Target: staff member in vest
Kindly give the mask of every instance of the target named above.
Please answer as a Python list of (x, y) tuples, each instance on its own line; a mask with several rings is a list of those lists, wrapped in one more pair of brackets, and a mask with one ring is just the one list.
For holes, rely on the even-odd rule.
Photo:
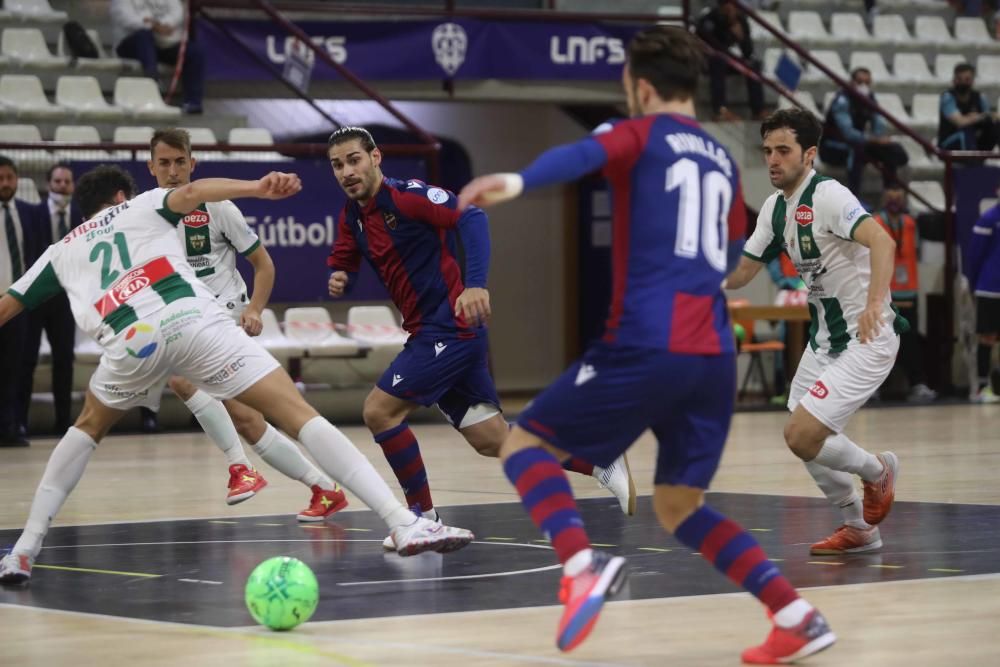
[[(64, 433), (71, 424), (71, 398), (76, 327), (73, 318), (68, 299), (64, 294), (59, 294), (34, 311), (29, 312), (20, 388), (20, 423), (26, 430), (33, 387), (33, 378), (38, 359), (41, 333), (44, 329), (51, 347), (52, 385), (55, 417), (53, 428), (55, 433)], [(38, 244), (26, 258), (26, 265), (32, 265), (49, 245), (63, 238), (70, 230), (83, 222), (83, 214), (72, 198), (74, 190), (74, 175), (69, 165), (60, 163), (51, 167), (47, 174), (48, 197), (35, 208), (34, 229)]]
[(857, 68), (850, 73), (854, 91), (842, 88), (834, 97), (827, 112), (819, 151), (820, 159), (829, 165), (846, 167), (848, 171), (846, 184), (855, 195), (859, 195), (861, 176), (865, 164), (871, 162), (880, 163), (886, 182), (897, 180), (896, 170), (908, 163), (908, 157), (903, 146), (890, 140), (886, 120), (859, 100), (858, 96), (866, 97), (877, 103), (872, 87), (872, 74), (867, 68)]
[(997, 114), (991, 113), (987, 97), (973, 87), (975, 80), (975, 68), (967, 63), (961, 63), (955, 66), (953, 73), (953, 87), (941, 94), (938, 137), (938, 144), (942, 149), (957, 150), (974, 150), (991, 151), (1000, 139), (998, 129)]
[(897, 365), (902, 365), (907, 377), (910, 389), (908, 401), (916, 403), (932, 402), (938, 394), (927, 386), (922, 353), (922, 338), (917, 329), (919, 296), (918, 255), (918, 230), (914, 218), (906, 213), (906, 192), (899, 182), (887, 184), (884, 192), (882, 209), (875, 213), (875, 218), (893, 238), (896, 244), (895, 261), (890, 287), (893, 303), (911, 325), (909, 330), (900, 334), (900, 353), (897, 359)]
[[(33, 219), (35, 215), (34, 207), (28, 203), (15, 198), (18, 181), (17, 165), (8, 157), (0, 155), (0, 293), (4, 292), (21, 277), (27, 265), (25, 259), (34, 253), (37, 242), (35, 237)], [(19, 384), (21, 375), (23, 352), (28, 323), (27, 317), (21, 314), (0, 329), (0, 407), (0, 447), (28, 446), (28, 442), (20, 428)]]

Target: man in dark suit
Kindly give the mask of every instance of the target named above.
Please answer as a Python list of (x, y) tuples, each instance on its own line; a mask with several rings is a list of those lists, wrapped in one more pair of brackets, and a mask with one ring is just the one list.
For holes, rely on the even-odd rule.
[[(41, 334), (44, 329), (51, 347), (52, 383), (55, 417), (54, 432), (60, 434), (66, 431), (72, 423), (70, 414), (76, 327), (67, 296), (61, 293), (29, 313), (20, 388), (20, 424), (26, 428), (33, 387), (34, 372), (38, 361)], [(51, 167), (47, 174), (48, 197), (36, 207), (34, 221), (37, 246), (31, 256), (26, 258), (26, 266), (33, 264), (48, 246), (64, 237), (70, 230), (83, 222), (82, 212), (72, 198), (74, 187), (74, 174), (68, 165), (60, 163)]]
[[(38, 251), (34, 224), (35, 208), (26, 202), (15, 199), (18, 177), (16, 164), (10, 158), (0, 155), (0, 293), (4, 293), (23, 273), (30, 264), (26, 260)], [(20, 429), (21, 410), (19, 392), (22, 368), (23, 352), (28, 324), (28, 317), (23, 312), (10, 322), (10, 326), (0, 327), (0, 447), (11, 446), (27, 446), (29, 443)]]

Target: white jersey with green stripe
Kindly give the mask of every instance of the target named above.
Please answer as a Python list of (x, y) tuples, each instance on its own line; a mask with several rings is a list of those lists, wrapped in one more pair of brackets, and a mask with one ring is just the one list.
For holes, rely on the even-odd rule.
[(31, 310), (63, 290), (68, 296), (74, 317), (81, 329), (100, 342), (109, 334), (116, 334), (137, 320), (151, 315), (179, 298), (195, 296), (213, 298), (214, 294), (195, 277), (195, 272), (188, 264), (175, 228), (182, 216), (167, 209), (166, 198), (171, 190), (155, 189), (143, 193), (124, 203), (104, 209), (49, 247), (24, 275), (7, 292)]
[[(867, 303), (871, 270), (869, 248), (853, 240), (854, 232), (860, 223), (870, 216), (852, 192), (835, 180), (821, 176), (812, 171), (791, 197), (785, 198), (780, 191), (768, 197), (761, 209), (754, 232), (744, 247), (743, 255), (766, 264), (783, 252), (788, 255), (808, 289), (808, 306), (811, 314), (810, 345), (813, 350), (826, 353), (838, 353), (857, 341), (857, 322)], [(884, 306), (885, 322), (892, 323), (895, 317), (887, 290)]]
[(195, 271), (195, 275), (209, 287), (220, 302), (238, 302), (246, 295), (247, 287), (236, 266), (236, 253), (246, 256), (254, 252), (261, 245), (258, 236), (248, 225), (242, 213), (231, 201), (204, 204), (184, 217), (177, 230), (189, 264)]

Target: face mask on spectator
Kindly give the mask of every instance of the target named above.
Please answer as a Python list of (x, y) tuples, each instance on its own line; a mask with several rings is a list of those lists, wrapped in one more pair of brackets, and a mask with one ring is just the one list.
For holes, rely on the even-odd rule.
[(870, 87), (866, 84), (855, 84), (856, 91), (862, 95), (866, 96), (870, 95), (871, 91)]
[(49, 197), (58, 207), (63, 208), (67, 206), (71, 198), (71, 195), (52, 192), (50, 192)]

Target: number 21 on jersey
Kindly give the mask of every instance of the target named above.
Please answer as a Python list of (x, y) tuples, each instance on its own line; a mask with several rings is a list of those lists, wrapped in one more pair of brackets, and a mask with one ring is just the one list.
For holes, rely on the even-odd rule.
[(115, 252), (119, 254), (121, 268), (127, 270), (132, 266), (125, 236), (122, 232), (116, 232), (112, 239), (112, 244), (102, 240), (94, 246), (89, 257), (90, 262), (101, 261), (101, 289), (106, 289), (117, 280), (120, 274), (118, 270), (112, 269)]
[(700, 250), (711, 267), (725, 273), (727, 266), (728, 227), (728, 216), (733, 197), (732, 186), (728, 178), (721, 171), (711, 170), (702, 175), (698, 163), (688, 158), (680, 158), (666, 170), (666, 192), (679, 190), (679, 207), (677, 215), (677, 233), (674, 250), (676, 256), (691, 259), (697, 258)]

